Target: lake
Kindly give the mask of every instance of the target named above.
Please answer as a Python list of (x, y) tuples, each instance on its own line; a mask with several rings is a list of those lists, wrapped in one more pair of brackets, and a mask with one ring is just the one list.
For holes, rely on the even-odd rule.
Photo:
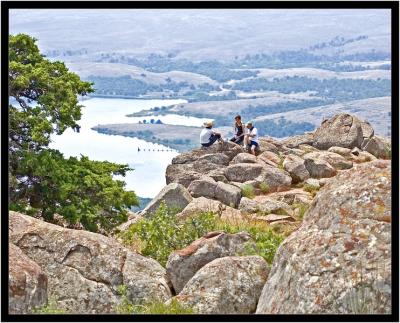
[[(85, 155), (94, 160), (106, 160), (112, 162), (127, 164), (134, 170), (127, 173), (126, 177), (115, 176), (119, 179), (123, 179), (126, 183), (126, 189), (135, 191), (138, 196), (152, 198), (166, 185), (165, 178), (165, 171), (172, 158), (179, 154), (176, 150), (162, 145), (148, 142), (135, 138), (102, 134), (90, 129), (99, 124), (124, 123), (136, 123), (144, 119), (149, 120), (153, 117), (144, 117), (138, 118), (126, 117), (127, 114), (159, 106), (177, 104), (187, 102), (183, 100), (147, 100), (100, 98), (92, 98), (80, 102), (83, 107), (81, 120), (77, 123), (81, 126), (79, 134), (71, 129), (66, 130), (62, 135), (53, 135), (50, 147), (61, 151), (65, 157)], [(155, 119), (159, 119), (164, 123), (182, 125), (201, 126), (205, 119), (175, 115), (156, 116)]]

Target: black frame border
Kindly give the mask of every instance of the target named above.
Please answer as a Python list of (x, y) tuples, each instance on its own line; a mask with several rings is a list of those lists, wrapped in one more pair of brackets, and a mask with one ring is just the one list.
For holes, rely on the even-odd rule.
[[(1, 303), (1, 321), (20, 322), (29, 321), (42, 322), (65, 321), (97, 321), (101, 322), (118, 321), (240, 321), (308, 321), (312, 322), (325, 321), (331, 322), (338, 321), (375, 322), (399, 322), (399, 316), (399, 204), (398, 200), (399, 194), (399, 93), (399, 1), (233, 1), (227, 2), (221, 1), (75, 1), (1, 1), (1, 53), (2, 63), (1, 85), (2, 91), (1, 108), (1, 202), (2, 206), (1, 247), (2, 270), (1, 275), (1, 295), (3, 299)], [(8, 124), (8, 97), (8, 80), (8, 56), (9, 14), (9, 9), (211, 9), (358, 9), (391, 9), (391, 46), (392, 68), (391, 72), (392, 90), (392, 112), (391, 116), (392, 148), (392, 216), (392, 248), (392, 313), (387, 315), (313, 314), (243, 315), (137, 315), (103, 314), (66, 314), (62, 315), (42, 314), (8, 314), (8, 226), (4, 223), (8, 222), (8, 157)]]

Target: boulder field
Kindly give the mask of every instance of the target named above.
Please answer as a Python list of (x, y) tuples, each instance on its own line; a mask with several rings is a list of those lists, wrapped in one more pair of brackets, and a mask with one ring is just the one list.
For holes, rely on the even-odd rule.
[(78, 230), (68, 229), (16, 212), (9, 212), (9, 240), (10, 268), (9, 273), (10, 313), (30, 313), (33, 309), (44, 305), (51, 299), (55, 300), (58, 307), (72, 313), (113, 313), (123, 297), (117, 287), (126, 285), (126, 298), (134, 305), (151, 300), (168, 304), (174, 300), (200, 314), (228, 314), (391, 313), (391, 178), (390, 143), (387, 139), (377, 136), (369, 123), (347, 114), (339, 114), (323, 122), (315, 132), (288, 138), (281, 141), (264, 137), (260, 138), (260, 150), (256, 156), (247, 153), (239, 146), (229, 142), (181, 154), (173, 159), (166, 171), (166, 185), (144, 210), (130, 216), (129, 221), (117, 228), (122, 232), (138, 220), (151, 218), (162, 202), (178, 211), (176, 219), (184, 220), (204, 212), (212, 212), (223, 222), (243, 221), (286, 231), (286, 237), (279, 247), (271, 264), (257, 254), (259, 250), (250, 234), (244, 231), (233, 234), (221, 231), (209, 232), (201, 238), (170, 254), (165, 269), (155, 260), (128, 249), (114, 237)]

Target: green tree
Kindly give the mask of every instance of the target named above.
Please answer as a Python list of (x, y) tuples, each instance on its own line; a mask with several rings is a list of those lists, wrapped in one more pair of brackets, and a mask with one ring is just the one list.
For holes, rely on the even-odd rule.
[(113, 180), (113, 175), (124, 175), (129, 170), (128, 166), (105, 162), (91, 161), (86, 157), (65, 159), (59, 151), (48, 148), (51, 134), (61, 135), (67, 128), (75, 128), (81, 117), (81, 107), (78, 100), (78, 95), (83, 96), (93, 91), (92, 83), (81, 81), (78, 75), (70, 72), (62, 61), (50, 62), (40, 52), (36, 44), (36, 39), (24, 34), (9, 37), (9, 97), (14, 98), (17, 104), (9, 104), (9, 164), (10, 208), (16, 210), (39, 215), (48, 221), (52, 221), (54, 214), (58, 213), (71, 223), (81, 222), (87, 230), (97, 231), (100, 227), (107, 230), (127, 219), (127, 207), (138, 204), (138, 200), (134, 192), (124, 191), (124, 182)]

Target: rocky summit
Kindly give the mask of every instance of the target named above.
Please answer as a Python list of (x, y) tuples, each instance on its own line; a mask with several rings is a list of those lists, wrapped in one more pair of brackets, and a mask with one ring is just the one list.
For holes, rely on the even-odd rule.
[[(174, 158), (166, 171), (166, 185), (143, 211), (133, 214), (117, 229), (123, 234), (139, 221), (152, 221), (160, 205), (175, 209), (176, 231), (182, 223), (191, 223), (197, 231), (195, 217), (207, 212), (217, 219), (220, 226), (197, 239), (187, 240), (164, 257), (165, 268), (158, 261), (127, 246), (116, 236), (106, 236), (81, 230), (67, 229), (20, 213), (10, 212), (9, 230), (10, 234), (10, 313), (29, 313), (53, 299), (59, 308), (72, 313), (114, 313), (121, 303), (140, 305), (150, 301), (164, 303), (165, 307), (177, 303), (201, 314), (274, 314), (341, 313), (358, 314), (391, 312), (391, 151), (390, 140), (377, 136), (369, 123), (349, 114), (338, 114), (322, 123), (316, 131), (278, 141), (267, 137), (260, 138), (260, 149), (255, 157), (236, 144), (229, 142), (187, 152)], [(140, 243), (147, 244), (153, 238), (149, 235)], [(233, 233), (227, 230), (233, 227), (241, 229)], [(121, 285), (125, 286), (125, 293), (118, 290)], [(157, 248), (164, 241), (156, 241)]]

